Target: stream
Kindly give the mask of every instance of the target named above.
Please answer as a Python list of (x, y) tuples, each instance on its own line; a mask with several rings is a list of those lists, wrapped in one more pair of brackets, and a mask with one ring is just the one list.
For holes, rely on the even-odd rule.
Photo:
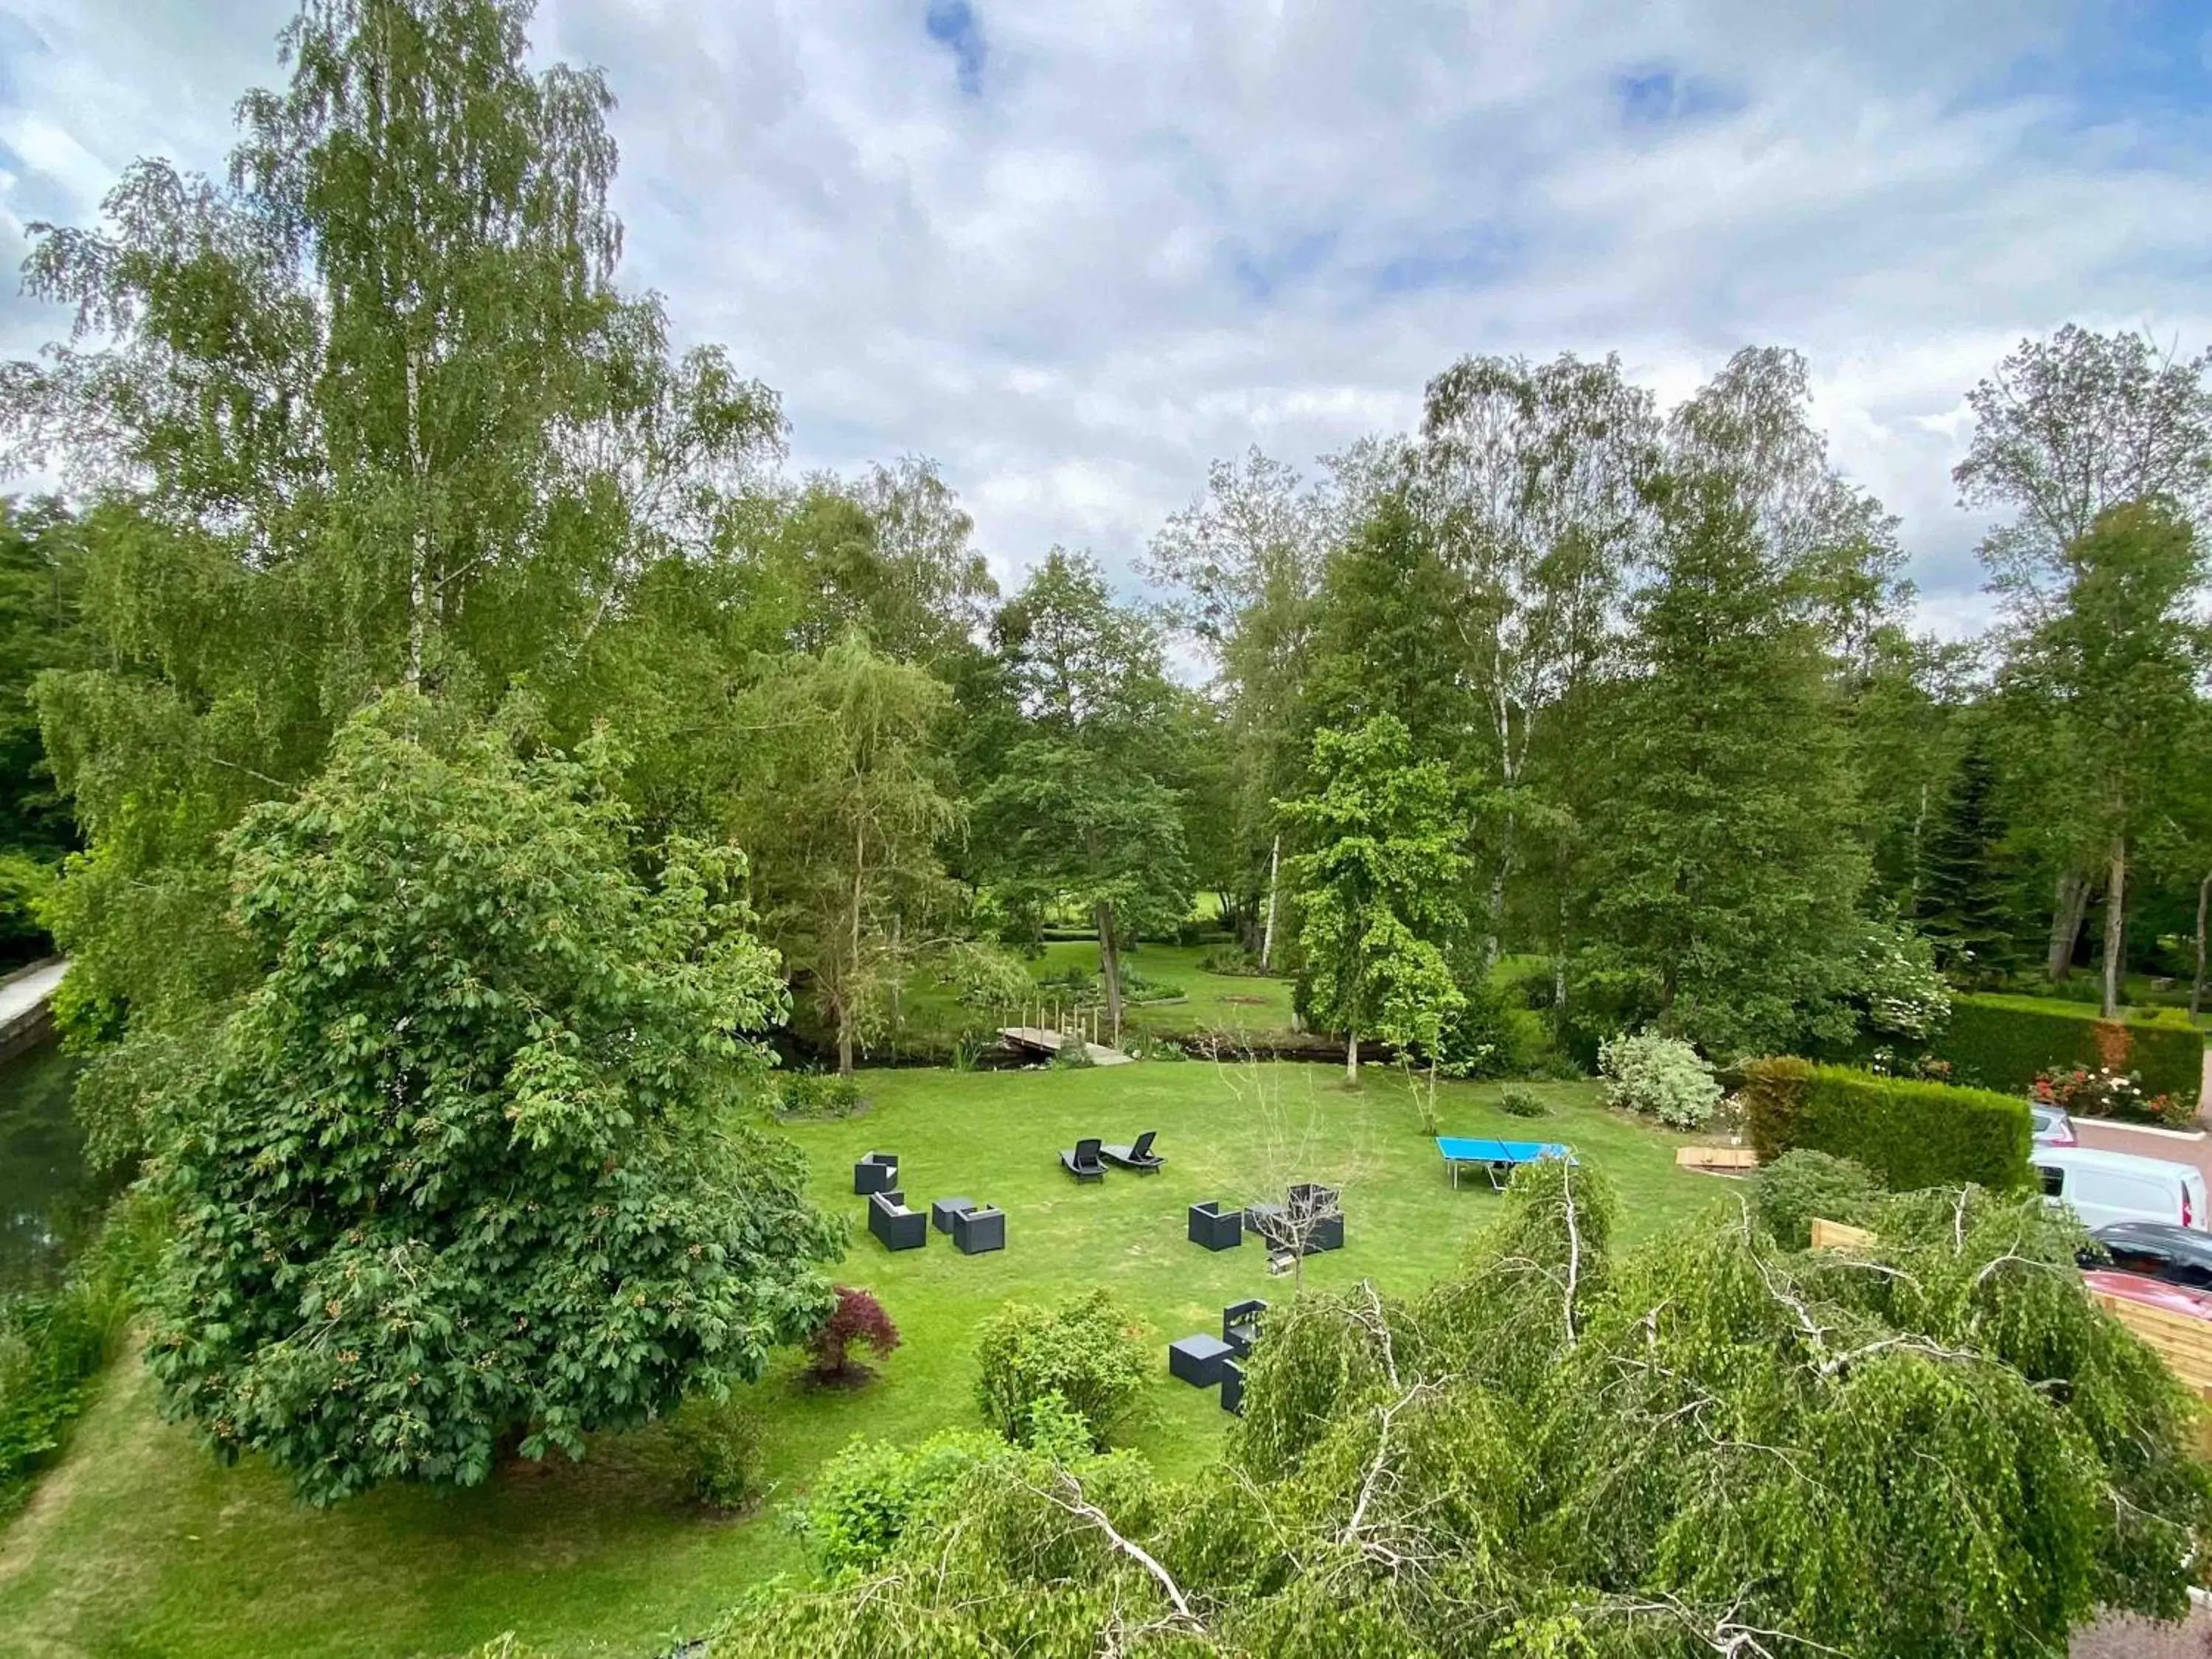
[(78, 1063), (50, 1042), (0, 1064), (0, 1292), (50, 1283), (96, 1223), (109, 1188), (94, 1179), (84, 1161), (82, 1137), (71, 1113), (72, 1085)]

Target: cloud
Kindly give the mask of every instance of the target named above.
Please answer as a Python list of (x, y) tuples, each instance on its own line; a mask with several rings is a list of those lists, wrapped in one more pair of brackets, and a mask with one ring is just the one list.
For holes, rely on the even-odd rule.
[[(1012, 574), (1055, 542), (1093, 547), (1118, 571), (1202, 482), (1207, 459), (1256, 443), (1296, 463), (1417, 417), (1424, 380), (1467, 351), (1620, 353), (1630, 371), (1671, 399), (1745, 343), (1780, 342), (1804, 351), (1838, 460), (1901, 515), (1931, 622), (1962, 627), (1977, 613), (1976, 520), (1956, 508), (1947, 472), (1965, 444), (1963, 392), (2016, 340), (2071, 319), (2212, 343), (2212, 187), (2202, 26), (2183, 7), (2110, 9), (2069, 0), (1715, 0), (1691, 8), (1623, 0), (775, 0), (720, 8), (659, 0), (544, 0), (532, 33), (540, 54), (603, 64), (617, 96), (627, 282), (662, 290), (685, 338), (717, 338), (786, 396), (799, 465), (845, 468), (908, 453), (935, 456), (965, 497), (996, 568)], [(291, 0), (0, 0), (0, 215), (92, 212), (99, 179), (143, 152), (217, 166), (237, 93), (277, 76), (271, 41)], [(0, 307), (0, 347), (14, 354), (58, 331), (63, 319), (17, 301)]]

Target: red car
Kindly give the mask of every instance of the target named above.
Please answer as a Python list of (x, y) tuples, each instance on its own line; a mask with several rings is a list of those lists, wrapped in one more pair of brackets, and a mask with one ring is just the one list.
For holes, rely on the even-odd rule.
[(2107, 1296), (2200, 1320), (2212, 1321), (2212, 1295), (2130, 1273), (2103, 1267), (2083, 1271), (2083, 1282), (2093, 1294)]

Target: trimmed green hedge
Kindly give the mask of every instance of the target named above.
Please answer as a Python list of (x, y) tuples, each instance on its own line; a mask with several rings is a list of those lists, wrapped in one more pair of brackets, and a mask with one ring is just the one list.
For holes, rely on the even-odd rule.
[(2076, 1012), (2021, 999), (2000, 996), (1956, 997), (1946, 1031), (1930, 1046), (1935, 1055), (1951, 1063), (1957, 1083), (2008, 1092), (2027, 1093), (2039, 1073), (2072, 1065), (2138, 1073), (2148, 1094), (2171, 1094), (2194, 1104), (2200, 1093), (2203, 1059), (2203, 1038), (2184, 1017), (2106, 1022), (2087, 1006)]
[(1763, 1164), (1798, 1148), (1856, 1160), (1897, 1192), (1969, 1182), (2002, 1191), (2026, 1185), (2032, 1127), (2027, 1100), (1978, 1089), (1891, 1077), (1793, 1059), (1770, 1059), (1750, 1062), (1741, 1072), (1749, 1137)]

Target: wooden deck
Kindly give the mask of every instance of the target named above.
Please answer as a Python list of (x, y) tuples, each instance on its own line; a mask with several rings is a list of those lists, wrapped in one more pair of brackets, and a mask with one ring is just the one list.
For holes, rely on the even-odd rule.
[[(1016, 1047), (1048, 1054), (1056, 1054), (1066, 1043), (1081, 1040), (1067, 1034), (1039, 1026), (1016, 1026), (1000, 1029), (1000, 1035), (1005, 1041)], [(1133, 1057), (1119, 1049), (1085, 1040), (1082, 1044), (1094, 1066), (1110, 1066), (1131, 1063)]]

